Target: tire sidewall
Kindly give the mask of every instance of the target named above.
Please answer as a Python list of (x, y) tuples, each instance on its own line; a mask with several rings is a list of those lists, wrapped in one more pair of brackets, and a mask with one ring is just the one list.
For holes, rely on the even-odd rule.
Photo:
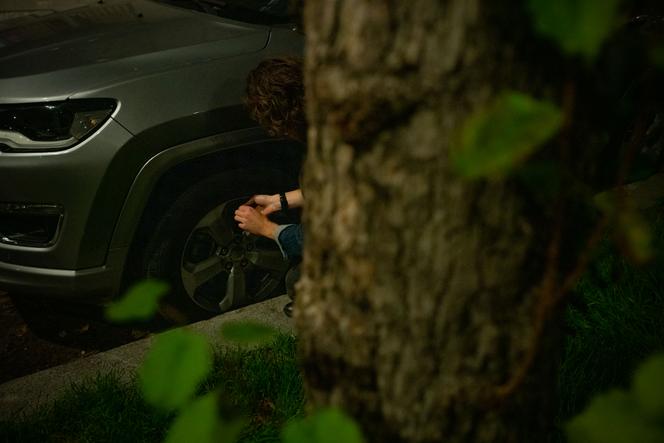
[(283, 172), (272, 170), (236, 170), (217, 174), (194, 184), (178, 197), (159, 220), (142, 255), (142, 275), (146, 278), (153, 278), (168, 282), (172, 288), (160, 307), (160, 315), (169, 322), (183, 323), (207, 318), (215, 314), (198, 306), (189, 296), (184, 288), (181, 278), (182, 257), (187, 240), (200, 220), (213, 209), (230, 200), (260, 194), (273, 194), (285, 190), (289, 182)]

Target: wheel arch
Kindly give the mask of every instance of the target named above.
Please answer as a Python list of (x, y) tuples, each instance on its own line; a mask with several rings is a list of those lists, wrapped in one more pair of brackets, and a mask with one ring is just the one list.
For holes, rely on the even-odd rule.
[(271, 138), (258, 128), (249, 128), (213, 136), (176, 146), (163, 151), (151, 158), (142, 168), (132, 184), (122, 209), (112, 236), (109, 252), (117, 256), (120, 251), (124, 253), (123, 268), (123, 281), (118, 283), (118, 287), (134, 276), (128, 271), (132, 266), (132, 260), (139, 258), (141, 249), (145, 246), (150, 230), (175, 199), (196, 183), (219, 173), (241, 169), (249, 170), (268, 169), (279, 171), (292, 180), (293, 187), (297, 186), (303, 153), (303, 145), (292, 141)]

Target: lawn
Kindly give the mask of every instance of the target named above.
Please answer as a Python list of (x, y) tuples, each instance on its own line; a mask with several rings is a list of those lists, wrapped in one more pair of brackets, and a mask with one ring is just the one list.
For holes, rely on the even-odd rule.
[(646, 357), (658, 351), (664, 351), (664, 205), (648, 213), (649, 218), (654, 221), (653, 246), (656, 256), (649, 263), (639, 266), (632, 264), (606, 242), (599, 249), (597, 257), (577, 286), (576, 291), (567, 309), (567, 319), (568, 332), (560, 371), (559, 390), (560, 402), (559, 417), (566, 419), (581, 411), (591, 397), (612, 387), (627, 387), (636, 368)]
[[(63, 398), (28, 419), (19, 419), (0, 423), (0, 442), (156, 442), (162, 440), (173, 416), (158, 413), (143, 401), (134, 382), (122, 382), (117, 375), (107, 374), (74, 386)], [(300, 416), (303, 412), (304, 398), (302, 382), (295, 358), (295, 340), (292, 336), (281, 335), (269, 346), (254, 350), (238, 349), (222, 349), (217, 352), (213, 374), (202, 386), (202, 391), (218, 390), (223, 401), (221, 408), (225, 417), (250, 416), (250, 422), (242, 437), (241, 442), (279, 442), (279, 430), (289, 418)]]

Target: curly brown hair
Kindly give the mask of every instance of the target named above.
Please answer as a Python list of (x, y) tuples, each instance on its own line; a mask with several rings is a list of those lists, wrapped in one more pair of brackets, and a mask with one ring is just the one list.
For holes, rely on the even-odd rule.
[(247, 80), (247, 86), (245, 102), (251, 117), (255, 120), (273, 136), (286, 136), (302, 140), (306, 137), (306, 121), (304, 107), (303, 60), (297, 57), (286, 56), (267, 59), (263, 61), (249, 73)]

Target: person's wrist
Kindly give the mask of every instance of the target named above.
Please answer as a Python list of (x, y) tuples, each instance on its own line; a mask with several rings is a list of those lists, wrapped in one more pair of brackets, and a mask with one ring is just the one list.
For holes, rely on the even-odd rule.
[(282, 192), (277, 195), (279, 195), (280, 209), (283, 211), (287, 211), (289, 208), (287, 197), (285, 192)]
[(262, 230), (262, 234), (263, 236), (274, 240), (276, 237), (275, 233), (278, 226), (275, 222), (267, 221), (263, 226)]

